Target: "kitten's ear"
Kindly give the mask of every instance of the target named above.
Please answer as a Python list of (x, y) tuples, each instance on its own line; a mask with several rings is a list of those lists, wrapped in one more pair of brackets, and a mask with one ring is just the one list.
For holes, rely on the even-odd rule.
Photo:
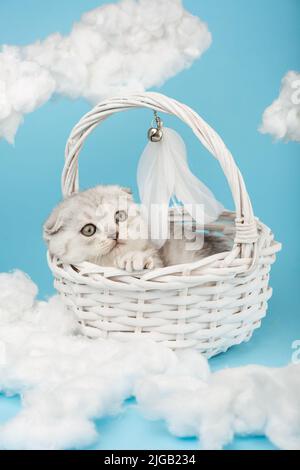
[(121, 190), (126, 193), (126, 194), (130, 196), (131, 199), (132, 197), (132, 192), (131, 188), (126, 187), (122, 187)]
[(47, 241), (51, 238), (50, 237), (57, 233), (62, 229), (63, 223), (63, 219), (61, 214), (61, 210), (59, 208), (55, 208), (52, 212), (49, 217), (46, 221), (43, 227), (43, 235), (45, 240)]

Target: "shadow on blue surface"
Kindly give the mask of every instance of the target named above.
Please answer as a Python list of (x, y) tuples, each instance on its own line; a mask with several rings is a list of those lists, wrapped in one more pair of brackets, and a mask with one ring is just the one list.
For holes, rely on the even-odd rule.
[(19, 396), (15, 396), (9, 397), (4, 395), (0, 393), (0, 425), (11, 419), (20, 411), (21, 407), (21, 403), (20, 398)]

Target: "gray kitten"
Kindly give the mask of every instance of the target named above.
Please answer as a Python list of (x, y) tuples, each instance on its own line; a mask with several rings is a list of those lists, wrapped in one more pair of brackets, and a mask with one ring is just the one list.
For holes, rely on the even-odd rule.
[(188, 227), (183, 228), (182, 224), (171, 224), (169, 238), (159, 251), (165, 266), (190, 263), (207, 257), (219, 253), (230, 251), (233, 245), (233, 239), (214, 235), (209, 235), (206, 233), (197, 233)]
[(64, 200), (54, 209), (44, 225), (44, 238), (48, 245), (50, 253), (56, 256), (63, 262), (69, 264), (77, 264), (86, 261), (103, 266), (113, 266), (130, 272), (145, 269), (153, 269), (165, 266), (191, 262), (216, 253), (230, 249), (224, 242), (216, 237), (204, 237), (193, 234), (194, 239), (184, 231), (184, 237), (178, 238), (178, 229), (171, 224), (170, 237), (159, 251), (148, 238), (148, 227), (141, 214), (139, 206), (134, 203), (130, 190), (116, 186), (98, 186), (88, 190), (74, 194)]

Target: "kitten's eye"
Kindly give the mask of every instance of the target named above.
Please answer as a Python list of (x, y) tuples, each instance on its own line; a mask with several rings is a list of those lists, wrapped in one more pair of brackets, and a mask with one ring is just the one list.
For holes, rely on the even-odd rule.
[(93, 224), (89, 224), (91, 223), (87, 224), (81, 229), (81, 234), (87, 237), (90, 237), (94, 235), (96, 231), (96, 226)]
[(115, 221), (116, 223), (123, 222), (127, 219), (128, 216), (127, 215), (126, 211), (122, 210), (115, 212)]

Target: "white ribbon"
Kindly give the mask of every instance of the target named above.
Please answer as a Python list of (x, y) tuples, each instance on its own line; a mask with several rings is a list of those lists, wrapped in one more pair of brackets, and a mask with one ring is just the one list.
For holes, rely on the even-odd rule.
[(137, 173), (137, 180), (141, 202), (144, 208), (151, 231), (151, 238), (162, 246), (168, 235), (168, 209), (171, 200), (176, 206), (179, 200), (188, 212), (198, 224), (203, 226), (217, 219), (224, 208), (215, 198), (212, 192), (190, 171), (187, 160), (186, 146), (180, 135), (172, 129), (163, 127), (163, 137), (161, 141), (148, 143), (139, 161)]

